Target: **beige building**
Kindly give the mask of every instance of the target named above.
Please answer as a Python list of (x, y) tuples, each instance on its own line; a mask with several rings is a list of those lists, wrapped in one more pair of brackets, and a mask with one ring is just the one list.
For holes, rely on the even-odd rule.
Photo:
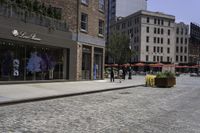
[(111, 27), (113, 33), (114, 32), (118, 32), (125, 35), (130, 36), (131, 40), (131, 46), (132, 50), (136, 51), (136, 53), (132, 58), (132, 62), (139, 62), (154, 63), (158, 62), (169, 63), (174, 63), (175, 60), (174, 55), (175, 42), (174, 38), (175, 34), (174, 29), (175, 31), (175, 16), (170, 15), (158, 12), (145, 11), (141, 10), (122, 19), (117, 22)]
[(189, 49), (188, 51), (189, 39), (189, 25), (187, 25), (181, 22), (182, 23), (176, 23), (175, 26), (175, 30), (176, 28), (175, 33), (176, 31), (175, 37), (176, 41), (175, 45), (176, 43), (175, 54), (175, 62), (179, 64), (187, 64), (188, 62), (188, 55)]

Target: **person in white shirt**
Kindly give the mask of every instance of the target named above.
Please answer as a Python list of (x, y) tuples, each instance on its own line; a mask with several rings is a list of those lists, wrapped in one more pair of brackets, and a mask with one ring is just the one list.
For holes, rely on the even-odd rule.
[(121, 84), (123, 74), (123, 70), (121, 68), (119, 71), (119, 81)]

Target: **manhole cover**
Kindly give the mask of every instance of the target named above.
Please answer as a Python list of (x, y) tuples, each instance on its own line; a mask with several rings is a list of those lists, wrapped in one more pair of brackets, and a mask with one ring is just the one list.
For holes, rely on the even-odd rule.
[(122, 92), (118, 94), (125, 94), (123, 95), (131, 94), (131, 92)]

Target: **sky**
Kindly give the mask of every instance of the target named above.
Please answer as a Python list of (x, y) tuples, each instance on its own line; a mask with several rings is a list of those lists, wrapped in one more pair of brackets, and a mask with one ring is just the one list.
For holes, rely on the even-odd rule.
[(200, 0), (148, 0), (147, 9), (151, 11), (157, 11), (172, 15), (174, 15), (176, 18), (176, 22), (183, 22), (187, 24), (190, 24), (190, 22), (194, 22), (200, 24)]

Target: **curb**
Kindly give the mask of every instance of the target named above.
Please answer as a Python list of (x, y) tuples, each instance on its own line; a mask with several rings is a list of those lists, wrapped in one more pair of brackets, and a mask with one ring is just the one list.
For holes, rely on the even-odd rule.
[(81, 92), (73, 93), (58, 95), (49, 96), (41, 97), (31, 98), (16, 100), (8, 101), (0, 102), (0, 106), (5, 106), (19, 104), (24, 103), (35, 102), (39, 101), (50, 100), (59, 98), (70, 97), (84, 95), (98, 93), (110, 91), (117, 90), (121, 90), (125, 89), (138, 87), (143, 86), (145, 85), (143, 84), (139, 85), (125, 86), (123, 87), (111, 88), (99, 90), (89, 91)]

